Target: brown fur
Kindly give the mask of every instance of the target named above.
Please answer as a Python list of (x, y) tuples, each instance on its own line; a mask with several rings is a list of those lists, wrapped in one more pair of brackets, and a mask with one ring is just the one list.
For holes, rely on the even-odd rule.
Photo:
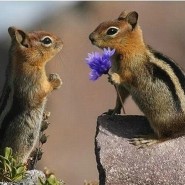
[[(44, 31), (40, 31), (28, 33), (10, 26), (9, 30), (8, 30), (12, 40), (10, 51), (10, 63), (7, 70), (7, 81), (4, 90), (10, 88), (10, 94), (8, 97), (7, 104), (0, 113), (0, 120), (1, 130), (0, 134), (1, 140), (0, 144), (1, 153), (6, 146), (12, 147), (14, 156), (21, 162), (26, 162), (38, 138), (43, 114), (48, 94), (61, 86), (61, 78), (56, 74), (51, 74), (48, 79), (45, 69), (46, 63), (56, 55), (62, 48), (63, 44), (60, 38), (50, 33)], [(52, 41), (49, 44), (42, 42), (45, 37), (49, 38)], [(3, 94), (0, 101), (2, 107), (3, 105)]]
[[(111, 79), (114, 84), (119, 86), (120, 93), (124, 101), (128, 96), (127, 92), (131, 95), (135, 102), (144, 113), (148, 119), (156, 135), (157, 139), (162, 139), (179, 135), (185, 131), (185, 99), (184, 92), (181, 86), (180, 81), (171, 66), (165, 63), (162, 59), (156, 58), (148, 46), (143, 41), (142, 31), (137, 23), (138, 15), (135, 11), (130, 13), (122, 12), (117, 20), (102, 22), (89, 37), (93, 44), (101, 48), (106, 48), (108, 47), (116, 50), (116, 53), (113, 59), (111, 70)], [(160, 69), (161, 73), (167, 74), (167, 78), (160, 76), (156, 77), (154, 73), (155, 71), (154, 66), (156, 66)], [(176, 102), (175, 95), (177, 96), (182, 110), (178, 110), (174, 102)], [(117, 97), (117, 102), (114, 113), (119, 113), (120, 103)], [(112, 28), (116, 28), (118, 32), (109, 35), (107, 31)], [(164, 82), (165, 80), (173, 85), (175, 89), (170, 89)], [(172, 91), (176, 94), (172, 96)], [(138, 146), (138, 139), (137, 144)]]

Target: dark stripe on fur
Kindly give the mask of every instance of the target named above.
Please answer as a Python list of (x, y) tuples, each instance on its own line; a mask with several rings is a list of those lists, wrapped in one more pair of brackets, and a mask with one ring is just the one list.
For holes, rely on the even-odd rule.
[(171, 59), (159, 52), (155, 51), (151, 49), (151, 51), (154, 55), (156, 58), (161, 60), (167, 64), (171, 67), (174, 73), (177, 77), (181, 86), (182, 90), (183, 89), (185, 95), (185, 76), (183, 72), (178, 65), (174, 63), (172, 59)]
[[(181, 107), (181, 103), (179, 98), (177, 94), (176, 93), (176, 89), (174, 84), (172, 80), (166, 71), (165, 71), (155, 64), (153, 63), (151, 64), (152, 66), (152, 72), (153, 78), (154, 80), (158, 79), (163, 82), (164, 82), (167, 87), (168, 87), (169, 91), (170, 92), (171, 92), (174, 102), (175, 108), (176, 106), (177, 111), (182, 111)], [(163, 103), (162, 101), (161, 103)], [(151, 72), (151, 69), (150, 70)]]
[(11, 76), (10, 71), (10, 67), (11, 63), (9, 61), (6, 71), (6, 77), (4, 85), (2, 94), (0, 98), (0, 117), (1, 115), (1, 114), (5, 108), (8, 102), (9, 97), (11, 92), (11, 88), (8, 82), (9, 82), (10, 79), (9, 79)]
[(13, 101), (12, 106), (10, 110), (7, 114), (2, 122), (1, 128), (0, 131), (0, 143), (4, 137), (5, 133), (7, 129), (10, 125), (10, 124), (15, 123), (15, 120), (18, 114), (19, 116), (23, 111), (23, 106), (20, 105), (20, 100), (19, 100), (15, 97), (13, 97)]
[(1, 103), (0, 112), (0, 116), (1, 114), (7, 105), (11, 90), (10, 87), (7, 86), (3, 91), (2, 95), (0, 99), (0, 105)]

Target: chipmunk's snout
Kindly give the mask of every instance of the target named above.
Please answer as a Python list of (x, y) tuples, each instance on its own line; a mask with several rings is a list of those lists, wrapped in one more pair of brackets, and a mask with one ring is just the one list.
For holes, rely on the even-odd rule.
[(89, 36), (89, 38), (92, 44), (94, 44), (95, 40), (94, 33), (91, 33)]

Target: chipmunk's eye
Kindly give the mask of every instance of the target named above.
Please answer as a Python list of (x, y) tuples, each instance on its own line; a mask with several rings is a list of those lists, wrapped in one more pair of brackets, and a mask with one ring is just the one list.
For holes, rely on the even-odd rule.
[(49, 47), (52, 43), (52, 39), (48, 36), (44, 37), (41, 39), (41, 42), (44, 46)]
[(117, 31), (120, 30), (116, 27), (112, 27), (108, 28), (108, 29), (106, 33), (108, 35), (114, 35), (119, 32)]

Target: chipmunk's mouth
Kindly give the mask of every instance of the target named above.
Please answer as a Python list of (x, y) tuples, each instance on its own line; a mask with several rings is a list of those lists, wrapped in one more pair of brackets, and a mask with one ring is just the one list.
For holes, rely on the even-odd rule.
[(94, 33), (91, 33), (89, 36), (89, 38), (92, 44), (96, 46), (101, 49), (103, 49), (104, 48), (103, 43), (103, 41), (97, 37)]
[(92, 32), (89, 36), (89, 38), (92, 44), (98, 46), (99, 48), (99, 44), (97, 36), (93, 33), (95, 32)]
[(102, 46), (102, 42), (98, 40), (94, 40), (92, 41), (91, 42), (91, 43), (101, 49), (105, 48), (103, 47)]
[(92, 44), (93, 44), (95, 40), (94, 35), (92, 32), (89, 36), (89, 38)]
[(97, 45), (97, 43), (95, 39), (94, 39), (92, 40), (91, 41), (92, 46), (93, 45)]

